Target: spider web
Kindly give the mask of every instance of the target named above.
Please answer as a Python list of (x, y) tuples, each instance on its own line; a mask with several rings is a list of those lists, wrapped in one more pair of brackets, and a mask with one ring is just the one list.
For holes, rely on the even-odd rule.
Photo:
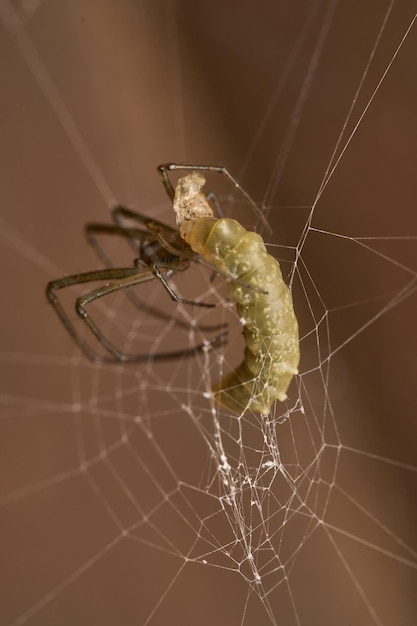
[[(2, 489), (2, 624), (255, 624), (414, 624), (416, 610), (415, 401), (416, 220), (414, 211), (416, 146), (414, 67), (416, 43), (415, 8), (411, 2), (369, 3), (362, 8), (339, 2), (232, 3), (220, 8), (203, 7), (197, 16), (190, 2), (142, 3), (0, 2), (4, 94), (1, 119), (4, 190), (1, 232), (3, 265), (1, 423), (5, 466)], [(225, 280), (198, 263), (169, 282), (182, 297), (217, 305), (209, 310), (172, 303), (157, 281), (135, 289), (134, 301), (125, 291), (92, 304), (91, 311), (106, 336), (127, 352), (148, 353), (150, 361), (140, 365), (91, 364), (75, 349), (42, 294), (50, 279), (102, 267), (81, 233), (86, 221), (110, 222), (108, 207), (119, 202), (172, 225), (175, 218), (156, 175), (156, 165), (166, 161), (225, 164), (258, 204), (272, 229), (262, 234), (291, 288), (300, 328), (301, 364), (284, 403), (276, 403), (270, 416), (238, 415), (216, 408), (211, 397), (212, 384), (242, 360), (241, 326)], [(226, 214), (252, 229), (260, 223), (243, 197), (215, 174), (207, 180)], [(228, 328), (228, 345), (162, 363), (153, 358), (159, 351), (186, 349), (216, 336)], [(115, 266), (132, 265), (132, 251), (126, 242), (104, 237), (102, 243)], [(75, 297), (84, 291), (77, 288), (61, 295), (70, 316)]]

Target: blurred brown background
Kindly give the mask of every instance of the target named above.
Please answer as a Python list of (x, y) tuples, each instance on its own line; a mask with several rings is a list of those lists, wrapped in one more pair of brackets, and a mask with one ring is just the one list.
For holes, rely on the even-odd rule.
[[(301, 372), (307, 424), (319, 426), (325, 442), (337, 442), (335, 424), (342, 444), (330, 503), (313, 509), (328, 525), (308, 539), (308, 529), (293, 530), (276, 549), (287, 567), (262, 603), (225, 557), (221, 569), (183, 561), (178, 555), (193, 554), (190, 539), (203, 532), (198, 523), (211, 511), (208, 503), (189, 493), (195, 515), (193, 532), (171, 527), (165, 512), (142, 524), (144, 514), (160, 501), (153, 479), (156, 475), (163, 493), (175, 494), (180, 479), (197, 486), (204, 473), (205, 446), (185, 414), (173, 409), (171, 395), (159, 393), (173, 366), (161, 367), (160, 380), (145, 372), (93, 367), (75, 350), (44, 298), (44, 286), (52, 278), (100, 266), (81, 233), (86, 220), (108, 221), (109, 209), (117, 201), (165, 220), (172, 217), (154, 168), (166, 161), (224, 163), (261, 206), (266, 205), (273, 233), (267, 236), (288, 275), (297, 245), (384, 20), (388, 19), (341, 146), (345, 143), (413, 18), (415, 2), (397, 1), (388, 15), (388, 3), (256, 1), (196, 3), (186, 0), (158, 2), (92, 0), (85, 2), (1, 2), (0, 47), (2, 90), (0, 107), (2, 194), (1, 227), (2, 297), (1, 314), (2, 516), (1, 624), (204, 624), (413, 624), (416, 612), (415, 504), (416, 434), (415, 367), (417, 142), (416, 29), (414, 25), (318, 202), (293, 288), (304, 345)], [(142, 375), (157, 386), (158, 418), (153, 424), (152, 393), (143, 401), (137, 390)], [(312, 480), (330, 485), (334, 463), (323, 458)], [(144, 430), (135, 431), (134, 417), (146, 417), (157, 447), (148, 446)], [(176, 386), (191, 380), (192, 363), (174, 367)], [(291, 568), (285, 541), (293, 548), (297, 539), (304, 544)], [(176, 474), (167, 472), (156, 451), (168, 455)], [(305, 469), (304, 446), (300, 440), (298, 464)], [(315, 368), (322, 359), (321, 375), (330, 377), (326, 386)], [(132, 385), (132, 398), (116, 396)], [(125, 435), (127, 446), (111, 447)], [(346, 235), (344, 240), (318, 231)], [(324, 360), (333, 351), (329, 371)], [(371, 237), (358, 244), (353, 237)], [(321, 314), (329, 314), (317, 328)], [(133, 538), (122, 538), (128, 528)]]

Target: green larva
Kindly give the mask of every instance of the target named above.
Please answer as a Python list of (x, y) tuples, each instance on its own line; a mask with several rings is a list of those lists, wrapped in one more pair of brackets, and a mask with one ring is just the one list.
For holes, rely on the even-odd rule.
[(275, 400), (285, 401), (287, 390), (294, 375), (298, 373), (299, 355), (298, 323), (294, 312), (291, 294), (283, 279), (278, 261), (267, 252), (265, 244), (259, 234), (247, 230), (233, 219), (214, 217), (213, 210), (201, 188), (205, 183), (205, 177), (199, 172), (194, 172), (178, 180), (173, 205), (182, 238), (191, 248), (219, 271), (230, 278), (230, 294), (236, 305), (238, 314), (242, 322), (245, 342), (244, 358), (238, 367), (213, 386), (213, 391), (216, 401), (238, 414), (250, 410), (268, 415)]

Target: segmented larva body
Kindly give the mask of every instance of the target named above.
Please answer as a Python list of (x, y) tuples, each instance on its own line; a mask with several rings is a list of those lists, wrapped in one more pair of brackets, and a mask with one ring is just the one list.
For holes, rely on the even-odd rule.
[(244, 359), (235, 370), (225, 375), (223, 379), (213, 386), (213, 391), (218, 402), (237, 413), (253, 410), (268, 415), (275, 400), (285, 401), (288, 387), (294, 375), (298, 373), (299, 350), (298, 324), (294, 312), (291, 294), (283, 279), (278, 261), (268, 253), (262, 238), (257, 233), (248, 231), (235, 220), (224, 218), (216, 219), (205, 195), (200, 190), (205, 181), (201, 174), (195, 172), (178, 181), (174, 201), (174, 208), (180, 228), (181, 237), (189, 244), (193, 251), (199, 254), (217, 269), (231, 278), (229, 287), (231, 296), (236, 303), (238, 314), (242, 322), (245, 345)]

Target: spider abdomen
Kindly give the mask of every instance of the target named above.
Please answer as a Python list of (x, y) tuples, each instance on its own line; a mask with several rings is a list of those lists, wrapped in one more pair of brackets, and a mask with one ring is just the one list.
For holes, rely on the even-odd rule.
[(298, 324), (294, 312), (291, 294), (283, 279), (278, 261), (269, 254), (260, 235), (247, 230), (236, 221), (226, 218), (203, 217), (182, 222), (180, 227), (181, 235), (194, 251), (201, 255), (217, 269), (231, 278), (230, 295), (236, 303), (238, 315), (242, 321), (245, 344), (244, 359), (235, 370), (225, 375), (213, 388), (216, 398), (219, 402), (235, 412), (252, 410), (268, 415), (275, 400), (285, 400), (288, 387), (294, 375), (298, 372), (299, 356)]

